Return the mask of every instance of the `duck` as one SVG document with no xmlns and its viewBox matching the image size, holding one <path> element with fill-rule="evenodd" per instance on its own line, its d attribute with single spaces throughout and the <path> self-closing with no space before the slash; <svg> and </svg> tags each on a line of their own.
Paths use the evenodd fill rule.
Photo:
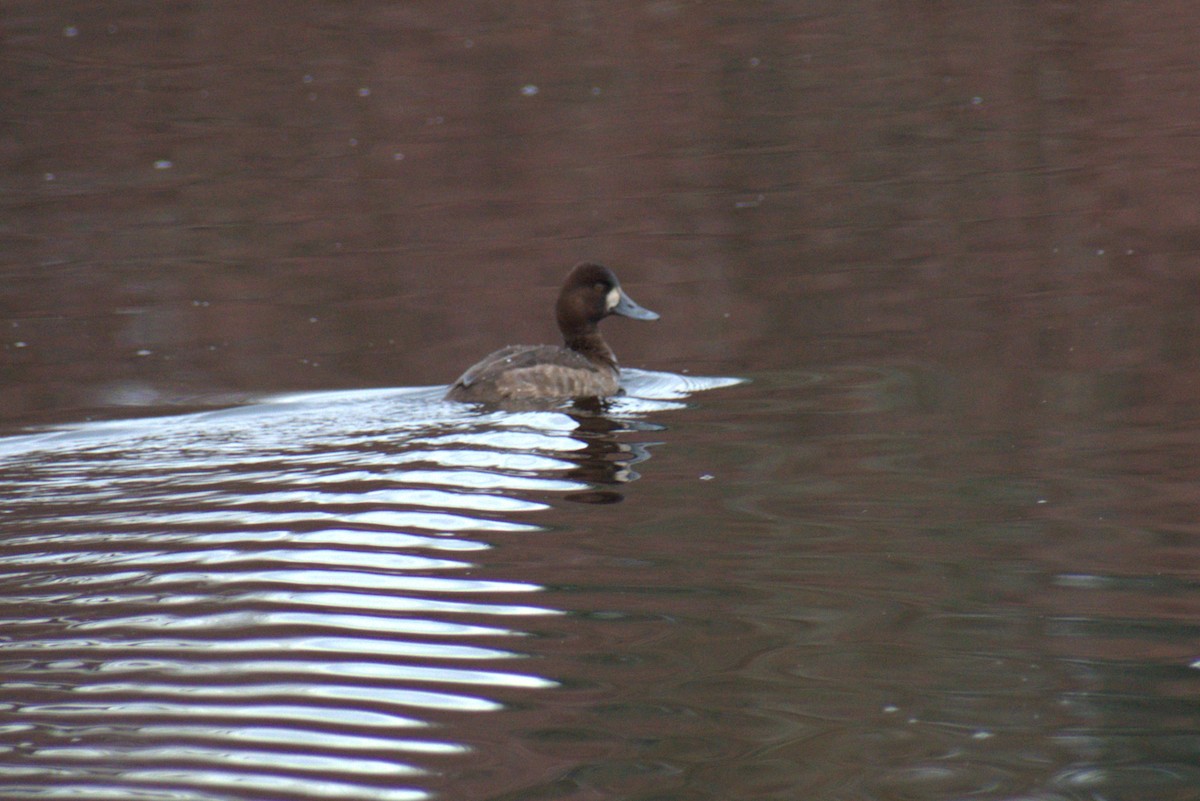
<svg viewBox="0 0 1200 801">
<path fill-rule="evenodd" d="M 563 338 L 563 345 L 512 345 L 494 352 L 469 368 L 451 385 L 445 396 L 446 400 L 485 403 L 563 401 L 588 398 L 606 398 L 620 393 L 620 371 L 616 357 L 598 329 L 598 322 L 611 315 L 649 321 L 658 319 L 660 315 L 633 302 L 610 268 L 586 261 L 573 267 L 564 281 L 555 305 L 557 324 Z"/>
</svg>

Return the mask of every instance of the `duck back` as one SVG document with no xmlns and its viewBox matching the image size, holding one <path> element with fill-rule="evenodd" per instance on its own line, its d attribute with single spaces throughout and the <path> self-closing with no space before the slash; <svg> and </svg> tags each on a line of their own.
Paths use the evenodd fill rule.
<svg viewBox="0 0 1200 801">
<path fill-rule="evenodd" d="M 558 346 L 528 346 L 516 345 L 496 351 L 467 370 L 451 387 L 446 396 L 449 400 L 466 401 L 528 400 L 538 399 L 551 400 L 584 397 L 604 397 L 616 394 L 619 388 L 617 367 L 594 362 L 579 352 Z"/>
</svg>

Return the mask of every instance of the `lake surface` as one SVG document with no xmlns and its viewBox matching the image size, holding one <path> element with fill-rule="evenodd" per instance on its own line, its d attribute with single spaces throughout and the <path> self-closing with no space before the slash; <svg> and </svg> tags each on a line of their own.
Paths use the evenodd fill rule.
<svg viewBox="0 0 1200 801">
<path fill-rule="evenodd" d="M 367 1 L 289 6 L 54 2 L 5 5 L 0 156 L 0 798 L 195 801 L 278 799 L 988 801 L 1192 801 L 1200 796 L 1200 243 L 1195 187 L 1200 184 L 1200 75 L 1192 67 L 1199 12 L 1174 4 L 1093 3 L 904 5 L 817 2 L 403 3 Z M 552 299 L 572 262 L 601 260 L 660 321 L 605 321 L 628 394 L 605 403 L 504 411 L 441 401 L 445 386 L 481 355 L 510 342 L 555 342 Z"/>
</svg>

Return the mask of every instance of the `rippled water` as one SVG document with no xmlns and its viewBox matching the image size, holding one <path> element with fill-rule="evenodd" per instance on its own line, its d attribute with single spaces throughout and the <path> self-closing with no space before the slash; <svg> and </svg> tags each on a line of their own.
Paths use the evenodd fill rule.
<svg viewBox="0 0 1200 801">
<path fill-rule="evenodd" d="M 0 493 L 6 499 L 0 585 L 3 625 L 0 655 L 4 797 L 221 798 L 422 798 L 424 775 L 477 747 L 455 715 L 484 715 L 512 704 L 526 704 L 563 681 L 538 665 L 529 636 L 538 618 L 565 614 L 545 599 L 541 586 L 488 567 L 496 536 L 545 532 L 538 518 L 557 499 L 594 504 L 617 502 L 658 427 L 647 419 L 692 392 L 733 382 L 632 372 L 631 395 L 594 410 L 486 412 L 440 400 L 442 388 L 311 394 L 209 413 L 91 424 L 0 440 Z"/>
<path fill-rule="evenodd" d="M 639 0 L 600 3 L 394 3 L 226 4 L 9 0 L 4 3 L 0 223 L 0 797 L 176 801 L 415 798 L 479 801 L 1193 801 L 1200 799 L 1200 371 L 1196 183 L 1194 3 L 715 3 Z M 632 395 L 601 409 L 483 411 L 440 402 L 435 387 L 256 398 L 276 392 L 442 384 L 496 346 L 554 341 L 553 296 L 571 262 L 599 259 L 663 319 L 652 325 L 605 324 L 622 364 L 753 379 L 741 385 L 632 371 Z"/>
<path fill-rule="evenodd" d="M 1093 376 L 1041 377 L 1035 422 L 979 414 L 994 388 L 917 370 L 853 366 L 825 372 L 762 373 L 750 384 L 631 371 L 631 394 L 604 407 L 494 412 L 440 401 L 440 388 L 305 394 L 197 414 L 76 425 L 0 439 L 0 492 L 5 497 L 0 588 L 0 797 L 200 799 L 418 798 L 477 799 L 967 799 L 1063 801 L 1193 799 L 1200 784 L 1195 564 L 1187 458 L 1197 439 L 1186 419 L 1145 428 L 1139 395 L 1082 416 L 1078 393 L 1103 397 L 1109 385 Z M 1149 453 L 1179 453 L 1177 475 Z M 1053 401 L 1063 379 L 1077 394 Z"/>
</svg>

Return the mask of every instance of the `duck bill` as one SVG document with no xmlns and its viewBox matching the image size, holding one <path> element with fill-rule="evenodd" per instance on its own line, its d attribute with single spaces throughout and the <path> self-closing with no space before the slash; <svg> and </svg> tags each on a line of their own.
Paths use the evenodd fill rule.
<svg viewBox="0 0 1200 801">
<path fill-rule="evenodd" d="M 659 318 L 659 314 L 643 307 L 632 300 L 623 290 L 619 290 L 619 298 L 618 302 L 612 309 L 612 313 L 639 320 L 655 320 Z"/>
</svg>

